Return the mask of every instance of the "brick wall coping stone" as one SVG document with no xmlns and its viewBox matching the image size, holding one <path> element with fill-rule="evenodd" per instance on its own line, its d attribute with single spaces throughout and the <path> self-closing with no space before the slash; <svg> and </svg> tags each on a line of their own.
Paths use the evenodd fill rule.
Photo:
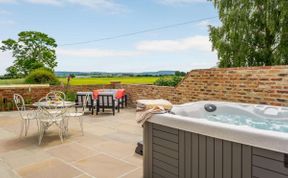
<svg viewBox="0 0 288 178">
<path fill-rule="evenodd" d="M 151 87 L 166 88 L 174 88 L 176 87 L 168 86 L 160 86 L 152 84 L 121 84 L 121 86 L 136 86 L 147 87 L 145 86 Z"/>
<path fill-rule="evenodd" d="M 217 67 L 205 69 L 194 69 L 189 72 L 202 71 L 213 71 L 218 70 L 223 71 L 240 70 L 260 70 L 264 69 L 262 70 L 273 69 L 287 69 L 288 67 L 288 65 L 278 65 L 274 66 L 259 66 L 243 67 L 239 67 L 223 68 L 219 68 Z"/>
</svg>

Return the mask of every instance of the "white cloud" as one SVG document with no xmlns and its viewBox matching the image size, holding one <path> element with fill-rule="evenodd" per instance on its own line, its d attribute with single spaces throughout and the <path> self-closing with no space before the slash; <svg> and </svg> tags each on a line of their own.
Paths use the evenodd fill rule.
<svg viewBox="0 0 288 178">
<path fill-rule="evenodd" d="M 81 70 L 88 71 L 120 71 L 125 72 L 130 71 L 149 71 L 165 69 L 174 70 L 183 70 L 188 71 L 194 68 L 205 68 L 215 66 L 217 61 L 217 54 L 211 51 L 211 45 L 208 36 L 191 36 L 183 39 L 167 40 L 153 40 L 141 41 L 136 44 L 134 48 L 125 50 L 90 48 L 58 48 L 56 51 L 59 63 L 57 70 L 77 71 Z M 4 73 L 6 68 L 12 65 L 13 59 L 9 53 L 0 53 L 0 75 Z M 166 59 L 170 60 L 168 63 Z M 128 65 L 121 65 L 123 64 L 130 64 Z M 177 60 L 173 59 L 177 58 Z"/>
<path fill-rule="evenodd" d="M 97 10 L 105 10 L 105 12 L 114 13 L 124 12 L 125 11 L 125 7 L 124 6 L 120 4 L 115 2 L 115 0 L 0 0 L 0 3 L 19 3 L 21 2 L 35 4 L 58 5 L 56 6 L 60 5 L 64 6 L 65 5 L 73 5 L 86 7 Z"/>
<path fill-rule="evenodd" d="M 181 5 L 195 3 L 200 3 L 207 2 L 207 0 L 157 0 L 159 3 L 167 5 Z"/>
<path fill-rule="evenodd" d="M 113 12 L 119 12 L 124 11 L 125 8 L 121 5 L 117 3 L 112 0 L 65 0 L 68 2 L 77 5 L 79 5 L 87 7 L 94 9 L 96 9 L 101 10 L 99 9 L 113 10 Z"/>
<path fill-rule="evenodd" d="M 145 41 L 138 43 L 136 47 L 138 50 L 145 51 L 159 51 L 170 52 L 181 51 L 190 50 L 207 51 L 211 51 L 211 43 L 208 36 L 192 36 L 194 37 L 183 38 L 185 39 L 171 40 L 157 40 Z"/>
<path fill-rule="evenodd" d="M 25 0 L 26 2 L 36 4 L 41 4 L 56 5 L 60 5 L 63 3 L 59 0 Z"/>
<path fill-rule="evenodd" d="M 204 20 L 200 22 L 196 25 L 202 28 L 207 28 L 209 24 L 210 25 L 211 24 L 210 20 Z"/>
<path fill-rule="evenodd" d="M 5 10 L 1 10 L 0 8 L 0 15 L 10 15 L 11 13 L 12 12 Z"/>
<path fill-rule="evenodd" d="M 74 57 L 92 58 L 111 57 L 129 57 L 141 55 L 141 52 L 139 51 L 127 51 L 121 50 L 123 51 L 118 50 L 104 49 L 106 50 L 100 49 L 90 49 L 92 48 L 86 49 L 76 49 L 78 50 L 72 49 L 63 49 L 59 48 L 61 49 L 57 49 L 57 55 L 63 56 Z"/>
<path fill-rule="evenodd" d="M 135 49 L 129 50 L 125 50 L 103 49 L 92 48 L 80 49 L 73 49 L 61 48 L 57 49 L 57 55 L 61 56 L 91 58 L 116 57 L 131 57 L 140 56 L 156 52 L 170 52 L 189 51 L 187 50 L 194 51 L 211 52 L 212 45 L 210 41 L 208 36 L 193 36 L 188 38 L 173 40 L 157 40 L 143 41 L 136 44 Z"/>
<path fill-rule="evenodd" d="M 0 0 L 0 3 L 14 3 L 18 0 Z"/>
<path fill-rule="evenodd" d="M 9 52 L 0 52 L 0 64 L 1 62 L 0 69 L 0 75 L 4 74 L 5 73 L 5 69 L 12 65 L 14 60 L 14 58 L 13 58 L 11 53 Z"/>
</svg>

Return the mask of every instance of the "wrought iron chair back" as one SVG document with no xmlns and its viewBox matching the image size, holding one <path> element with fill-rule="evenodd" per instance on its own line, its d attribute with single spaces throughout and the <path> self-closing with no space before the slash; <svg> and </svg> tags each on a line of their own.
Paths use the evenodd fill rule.
<svg viewBox="0 0 288 178">
<path fill-rule="evenodd" d="M 60 100 L 64 100 L 65 102 L 66 98 L 66 94 L 64 92 L 60 91 L 52 91 L 50 92 L 45 96 L 51 100 L 56 100 L 56 101 Z"/>
<path fill-rule="evenodd" d="M 21 113 L 26 111 L 25 102 L 23 97 L 19 94 L 14 94 L 13 98 L 15 106 L 16 106 L 17 110 Z"/>
<path fill-rule="evenodd" d="M 20 137 L 21 137 L 23 133 L 23 131 L 25 132 L 25 136 L 27 135 L 30 124 L 30 120 L 33 120 L 37 118 L 37 112 L 35 110 L 29 111 L 26 110 L 25 101 L 23 97 L 19 94 L 14 94 L 13 97 L 14 103 L 18 111 L 22 121 L 21 122 L 21 129 L 19 138 Z M 38 126 L 38 121 L 37 124 Z"/>
<path fill-rule="evenodd" d="M 56 124 L 59 128 L 59 134 L 61 141 L 62 142 L 63 142 L 64 124 L 64 115 L 66 111 L 65 102 L 64 100 L 60 101 L 58 101 L 52 100 L 47 97 L 44 97 L 40 99 L 38 103 L 39 113 L 38 119 L 39 119 L 40 134 L 39 137 L 39 145 L 40 145 L 45 132 L 51 125 Z"/>
<path fill-rule="evenodd" d="M 77 105 L 75 107 L 75 112 L 72 112 L 71 110 L 65 115 L 67 119 L 65 119 L 64 125 L 65 135 L 69 134 L 68 133 L 68 124 L 69 118 L 78 118 L 80 124 L 82 135 L 84 135 L 83 124 L 83 116 L 85 113 L 85 109 L 89 107 L 89 101 L 91 101 L 91 94 L 87 93 L 85 95 L 81 95 L 81 102 L 77 104 L 77 101 L 76 103 Z M 77 110 L 80 109 L 81 111 Z"/>
<path fill-rule="evenodd" d="M 13 97 L 14 103 L 22 119 L 29 119 L 27 118 L 32 119 L 34 119 L 36 116 L 36 112 L 34 111 L 30 112 L 32 111 L 27 111 L 26 108 L 25 101 L 23 97 L 19 94 L 14 94 Z"/>
<path fill-rule="evenodd" d="M 65 101 L 60 98 L 57 100 L 52 100 L 46 97 L 39 99 L 39 110 L 43 112 L 44 113 L 49 113 L 49 117 L 54 118 L 52 117 L 56 118 L 61 116 L 66 112 L 67 108 L 65 105 Z M 44 104 L 41 104 L 42 103 Z"/>
</svg>

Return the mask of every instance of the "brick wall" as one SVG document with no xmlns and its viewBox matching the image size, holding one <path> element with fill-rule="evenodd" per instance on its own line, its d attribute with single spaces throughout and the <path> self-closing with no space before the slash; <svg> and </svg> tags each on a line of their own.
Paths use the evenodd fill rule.
<svg viewBox="0 0 288 178">
<path fill-rule="evenodd" d="M 183 103 L 191 101 L 206 100 L 218 100 L 240 102 L 249 103 L 264 104 L 288 106 L 288 66 L 275 66 L 273 67 L 258 67 L 218 69 L 196 70 L 191 71 L 185 78 L 176 88 L 177 93 L 180 93 L 180 103 Z"/>
<path fill-rule="evenodd" d="M 198 70 L 193 70 L 187 74 L 181 83 L 176 87 L 165 87 L 150 85 L 122 85 L 123 89 L 125 87 L 130 98 L 130 103 L 135 104 L 136 99 L 157 99 L 161 98 L 166 99 L 175 104 L 179 104 L 189 102 L 203 100 L 209 100 L 228 101 L 248 103 L 288 106 L 288 66 L 276 66 L 270 67 L 227 68 L 221 68 Z"/>
<path fill-rule="evenodd" d="M 82 92 L 91 91 L 98 89 L 109 88 L 113 88 L 115 87 L 109 84 L 107 85 L 81 85 L 69 86 L 68 90 L 73 92 L 82 91 Z M 66 86 L 50 86 L 51 91 L 64 91 L 66 90 Z"/>
<path fill-rule="evenodd" d="M 14 87 L 12 86 L 1 86 L 0 89 L 0 111 L 3 111 L 17 109 L 13 105 L 13 94 L 17 93 L 18 94 L 22 95 L 25 100 L 25 102 L 30 103 L 36 102 L 37 101 L 41 98 L 45 96 L 51 91 L 64 91 L 66 90 L 65 86 L 52 86 L 46 85 L 48 86 L 42 85 L 19 85 L 15 85 Z M 109 84 L 107 85 L 85 85 L 73 86 L 69 87 L 69 91 L 75 92 L 80 91 L 91 91 L 97 89 L 108 88 L 112 88 L 116 86 L 114 86 Z"/>
<path fill-rule="evenodd" d="M 176 87 L 168 87 L 149 85 L 135 85 L 123 84 L 117 87 L 126 88 L 129 99 L 129 104 L 134 105 L 137 99 L 158 99 L 162 98 L 170 101 L 175 104 L 185 103 L 187 102 L 203 100 L 216 100 L 240 102 L 248 103 L 265 104 L 288 106 L 288 66 L 276 66 L 272 67 L 260 67 L 217 69 L 193 70 L 189 72 L 180 84 Z M 36 101 L 47 94 L 50 90 L 64 90 L 64 86 L 51 86 L 49 87 L 32 87 L 30 91 L 29 88 L 0 88 L 0 101 L 4 98 L 11 100 L 13 96 L 13 93 L 18 93 L 32 101 Z M 75 92 L 78 91 L 91 91 L 95 89 L 108 88 L 113 88 L 113 85 L 83 85 L 79 86 L 72 86 L 68 89 Z"/>
<path fill-rule="evenodd" d="M 16 108 L 13 105 L 13 94 L 16 93 L 21 95 L 25 98 L 26 102 L 30 103 L 38 101 L 41 98 L 45 96 L 49 91 L 50 93 L 50 89 L 49 85 L 47 86 L 24 86 L 18 87 L 20 86 L 14 87 L 0 87 L 0 111 L 7 110 L 12 110 Z"/>
<path fill-rule="evenodd" d="M 179 100 L 180 98 L 178 93 L 176 92 L 175 87 L 158 86 L 152 85 L 135 85 L 137 84 L 131 85 L 124 85 L 122 84 L 121 88 L 125 88 L 127 94 L 129 99 L 129 104 L 135 105 L 136 101 L 136 100 L 143 99 L 166 99 L 174 103 L 178 103 L 180 102 Z"/>
</svg>

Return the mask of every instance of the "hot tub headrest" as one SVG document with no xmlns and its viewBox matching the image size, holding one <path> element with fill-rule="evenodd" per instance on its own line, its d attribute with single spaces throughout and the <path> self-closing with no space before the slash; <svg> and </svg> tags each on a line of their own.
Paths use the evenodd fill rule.
<svg viewBox="0 0 288 178">
<path fill-rule="evenodd" d="M 212 104 L 206 104 L 205 103 L 204 108 L 207 112 L 212 112 L 216 111 L 217 108 L 216 105 Z"/>
</svg>

